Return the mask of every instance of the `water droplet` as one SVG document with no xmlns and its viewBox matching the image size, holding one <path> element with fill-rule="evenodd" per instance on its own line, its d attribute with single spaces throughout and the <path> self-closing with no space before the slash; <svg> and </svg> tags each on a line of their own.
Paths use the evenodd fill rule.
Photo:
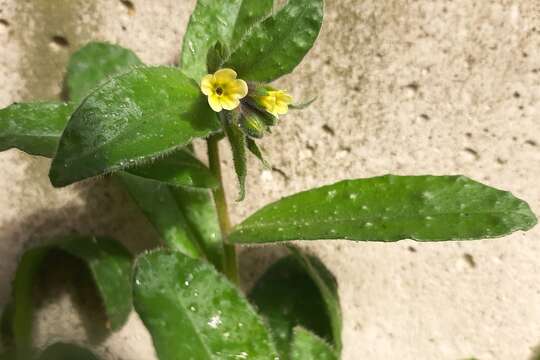
<svg viewBox="0 0 540 360">
<path fill-rule="evenodd" d="M 368 206 L 366 205 L 362 205 L 361 209 L 364 210 L 368 210 Z"/>
<path fill-rule="evenodd" d="M 366 222 L 365 225 L 367 227 L 372 227 L 373 225 L 374 224 L 370 222 Z"/>
<path fill-rule="evenodd" d="M 195 51 L 194 46 L 191 40 L 190 42 L 189 40 L 188 45 L 190 50 L 192 54 L 195 54 Z"/>
<path fill-rule="evenodd" d="M 350 199 L 354 201 L 355 200 L 357 199 L 358 195 L 359 194 L 351 193 L 349 196 Z"/>
<path fill-rule="evenodd" d="M 333 199 L 336 196 L 337 192 L 336 190 L 332 190 L 328 191 L 327 195 L 329 199 Z"/>
<path fill-rule="evenodd" d="M 192 305 L 189 307 L 190 311 L 195 312 L 197 311 L 197 308 L 193 305 Z"/>
<path fill-rule="evenodd" d="M 215 314 L 217 315 L 212 316 L 208 322 L 207 324 L 211 327 L 215 329 L 215 328 L 219 327 L 222 323 L 222 322 L 221 318 L 219 314 Z"/>
</svg>

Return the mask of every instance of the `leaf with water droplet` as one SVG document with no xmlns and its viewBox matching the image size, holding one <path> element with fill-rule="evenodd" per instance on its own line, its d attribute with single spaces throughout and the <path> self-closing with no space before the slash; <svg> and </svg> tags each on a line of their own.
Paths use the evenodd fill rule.
<svg viewBox="0 0 540 360">
<path fill-rule="evenodd" d="M 332 343 L 334 338 L 330 310 L 327 306 L 317 282 L 304 267 L 296 256 L 288 256 L 277 261 L 262 275 L 248 296 L 250 300 L 257 308 L 260 314 L 265 317 L 272 333 L 281 359 L 287 360 L 294 327 L 300 325 L 310 330 Z M 335 281 L 332 277 L 333 281 L 334 295 L 337 299 L 337 290 Z M 340 343 L 338 332 L 336 342 Z M 316 274 L 317 280 L 321 279 L 320 275 Z M 330 274 L 325 268 L 325 274 Z"/>
<path fill-rule="evenodd" d="M 72 115 L 62 135 L 56 155 L 53 160 L 49 176 L 54 186 L 64 186 L 83 179 L 120 170 L 155 159 L 186 146 L 194 138 L 205 137 L 221 129 L 219 122 L 196 84 L 177 69 L 166 67 L 141 67 L 111 79 L 89 95 Z M 138 131 L 141 135 L 135 136 Z"/>
<path fill-rule="evenodd" d="M 289 73 L 297 66 L 312 47 L 319 33 L 323 20 L 324 0 L 289 0 L 287 4 L 276 14 L 255 25 L 246 35 L 233 51 L 230 59 L 225 65 L 236 70 L 240 78 L 254 81 L 269 82 Z"/>
<path fill-rule="evenodd" d="M 137 260 L 135 270 L 134 300 L 135 308 L 151 334 L 158 357 L 162 360 L 196 359 L 200 360 L 233 359 L 239 354 L 248 359 L 273 359 L 277 354 L 271 338 L 261 319 L 236 287 L 206 262 L 190 258 L 178 252 L 158 250 L 142 256 Z M 194 275 L 188 288 L 178 280 L 184 278 L 186 274 Z M 197 289 L 198 296 L 193 295 Z"/>
<path fill-rule="evenodd" d="M 421 241 L 465 240 L 500 237 L 519 230 L 527 231 L 537 223 L 536 217 L 526 203 L 507 192 L 495 189 L 461 176 L 395 176 L 389 175 L 370 179 L 349 180 L 292 195 L 263 208 L 237 226 L 229 236 L 229 241 L 236 243 L 261 243 L 293 240 L 346 239 L 360 241 L 395 241 L 403 239 L 411 239 Z M 356 194 L 357 198 L 351 198 L 350 194 Z"/>
<path fill-rule="evenodd" d="M 268 16 L 272 10 L 273 0 L 231 0 L 227 1 L 199 0 L 191 17 L 184 37 L 180 62 L 182 70 L 190 77 L 198 82 L 207 72 L 207 52 L 218 40 L 229 48 L 235 47 L 243 36 L 258 22 Z"/>
<path fill-rule="evenodd" d="M 301 327 L 294 328 L 294 333 L 289 360 L 338 360 L 339 356 L 332 347 L 327 342 L 311 332 Z"/>
<path fill-rule="evenodd" d="M 44 264 L 47 257 L 54 252 L 59 252 L 80 261 L 89 271 L 96 288 L 102 300 L 110 329 L 117 330 L 125 323 L 131 310 L 132 304 L 131 292 L 132 293 L 131 281 L 132 258 L 129 252 L 119 243 L 110 239 L 101 237 L 97 238 L 70 237 L 42 246 L 32 248 L 24 253 L 17 267 L 12 292 L 13 313 L 11 317 L 11 325 L 14 343 L 20 358 L 25 358 L 32 350 L 32 328 L 34 301 L 33 290 L 35 282 L 39 280 L 38 275 L 46 270 Z"/>
</svg>

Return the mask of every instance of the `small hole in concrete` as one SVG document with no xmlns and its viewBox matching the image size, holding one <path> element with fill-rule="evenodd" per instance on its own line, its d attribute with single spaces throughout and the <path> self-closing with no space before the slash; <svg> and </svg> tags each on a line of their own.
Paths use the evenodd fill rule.
<svg viewBox="0 0 540 360">
<path fill-rule="evenodd" d="M 430 117 L 426 114 L 421 114 L 420 116 L 423 120 L 428 121 L 430 120 Z"/>
<path fill-rule="evenodd" d="M 329 135 L 334 136 L 335 134 L 335 132 L 333 128 L 326 124 L 322 126 L 322 130 L 329 134 Z"/>
<path fill-rule="evenodd" d="M 134 4 L 131 1 L 127 0 L 120 0 L 120 2 L 124 5 L 127 10 L 129 16 L 131 16 L 135 15 L 136 12 Z"/>
<path fill-rule="evenodd" d="M 526 139 L 525 144 L 535 147 L 538 145 L 536 141 L 532 140 L 527 140 Z"/>
<path fill-rule="evenodd" d="M 518 91 L 516 91 L 513 93 L 513 97 L 516 98 L 520 98 L 521 95 L 520 94 Z"/>
<path fill-rule="evenodd" d="M 481 157 L 480 156 L 476 150 L 466 147 L 468 148 L 464 148 L 464 151 L 467 156 L 472 160 L 477 160 Z"/>
<path fill-rule="evenodd" d="M 409 246 L 408 249 L 408 251 L 413 253 L 417 252 L 416 248 L 412 247 L 414 246 Z"/>
<path fill-rule="evenodd" d="M 472 268 L 476 268 L 476 263 L 474 258 L 471 254 L 465 253 L 463 256 L 464 259 L 467 264 Z"/>
<path fill-rule="evenodd" d="M 67 38 L 63 36 L 60 35 L 56 35 L 51 38 L 51 45 L 52 45 L 59 48 L 65 48 L 69 47 L 69 42 Z"/>
<path fill-rule="evenodd" d="M 8 20 L 4 19 L 0 19 L 0 26 L 2 27 L 6 27 L 6 28 L 10 26 L 10 24 Z"/>
</svg>

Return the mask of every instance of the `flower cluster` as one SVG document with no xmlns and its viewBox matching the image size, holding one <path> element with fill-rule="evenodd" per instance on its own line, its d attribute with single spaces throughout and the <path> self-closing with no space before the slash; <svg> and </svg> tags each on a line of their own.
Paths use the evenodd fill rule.
<svg viewBox="0 0 540 360">
<path fill-rule="evenodd" d="M 276 89 L 269 86 L 251 83 L 245 81 L 237 78 L 237 74 L 233 69 L 225 68 L 217 71 L 213 74 L 209 74 L 203 77 L 200 84 L 201 90 L 208 98 L 209 105 L 216 112 L 220 112 L 223 110 L 235 112 L 238 116 L 240 126 L 247 136 L 254 138 L 261 138 L 265 131 L 269 131 L 270 126 L 275 125 L 280 115 L 286 114 L 292 101 L 292 97 L 285 91 Z"/>
</svg>

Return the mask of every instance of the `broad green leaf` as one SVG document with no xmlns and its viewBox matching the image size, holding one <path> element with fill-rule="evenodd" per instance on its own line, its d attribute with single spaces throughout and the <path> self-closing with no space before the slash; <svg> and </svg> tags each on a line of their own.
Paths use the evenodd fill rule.
<svg viewBox="0 0 540 360">
<path fill-rule="evenodd" d="M 59 251 L 80 260 L 89 270 L 103 303 L 111 330 L 117 330 L 124 324 L 131 310 L 132 303 L 131 296 L 131 256 L 123 246 L 116 242 L 107 238 L 85 238 L 71 237 L 53 244 L 33 248 L 25 252 L 21 259 L 17 269 L 13 286 L 13 297 L 14 311 L 12 319 L 12 325 L 15 345 L 20 356 L 24 357 L 28 355 L 31 350 L 31 340 L 33 309 L 34 301 L 32 292 L 36 276 L 43 271 L 43 263 L 48 254 L 52 251 Z"/>
<path fill-rule="evenodd" d="M 273 0 L 229 0 L 225 1 L 207 0 L 198 0 L 196 7 L 191 16 L 183 41 L 181 59 L 181 69 L 190 77 L 198 82 L 207 72 L 207 51 L 218 41 L 229 47 L 236 45 L 240 40 L 251 28 L 256 23 L 270 14 L 273 6 Z"/>
<path fill-rule="evenodd" d="M 197 85 L 176 69 L 167 67 L 141 67 L 111 79 L 89 95 L 71 117 L 61 138 L 57 153 L 52 163 L 49 175 L 54 186 L 64 186 L 83 179 L 124 169 L 156 158 L 183 147 L 196 137 L 205 137 L 220 129 L 220 125 Z"/>
<path fill-rule="evenodd" d="M 52 157 L 56 151 L 58 140 L 70 115 L 74 110 L 72 106 L 64 103 L 44 102 L 38 102 L 34 103 L 16 103 L 6 108 L 0 110 L 0 152 L 12 148 L 17 148 L 32 155 L 38 155 L 48 157 Z"/>
<path fill-rule="evenodd" d="M 107 43 L 97 42 L 91 42 L 78 50 L 71 56 L 67 70 L 67 83 L 70 100 L 74 102 L 78 103 L 91 92 L 91 91 L 110 77 L 127 71 L 135 66 L 142 65 L 141 61 L 132 51 L 119 46 Z"/>
<path fill-rule="evenodd" d="M 342 317 L 337 282 L 335 278 L 332 274 L 318 258 L 307 255 L 294 246 L 288 246 L 289 250 L 309 275 L 318 288 L 323 299 L 327 313 L 329 317 L 332 331 L 332 338 L 337 354 L 341 354 L 342 344 L 341 336 L 342 332 Z"/>
<path fill-rule="evenodd" d="M 236 227 L 228 240 L 235 243 L 262 243 L 293 240 L 340 239 L 362 241 L 395 241 L 403 239 L 422 241 L 466 240 L 499 237 L 520 230 L 528 230 L 538 222 L 526 203 L 507 192 L 495 189 L 461 176 L 395 176 L 390 175 L 368 179 L 349 180 L 292 195 L 263 208 Z"/>
<path fill-rule="evenodd" d="M 136 261 L 134 293 L 134 306 L 152 336 L 159 360 L 176 360 L 195 359 L 199 360 L 236 359 L 264 359 L 275 360 L 277 355 L 270 337 L 262 321 L 237 288 L 230 283 L 210 265 L 205 262 L 188 257 L 178 252 L 160 250 L 142 256 Z"/>
<path fill-rule="evenodd" d="M 242 201 L 245 197 L 245 184 L 247 173 L 246 144 L 246 137 L 242 131 L 234 121 L 226 121 L 224 126 L 226 134 L 230 144 L 233 157 L 234 167 L 239 183 L 239 192 L 238 201 Z"/>
<path fill-rule="evenodd" d="M 294 329 L 294 334 L 293 341 L 291 345 L 290 360 L 338 360 L 339 356 L 329 344 L 308 330 L 299 327 Z"/>
<path fill-rule="evenodd" d="M 332 341 L 332 328 L 325 302 L 317 285 L 296 258 L 292 256 L 288 256 L 279 260 L 269 268 L 257 282 L 248 297 L 258 310 L 261 315 L 266 319 L 276 344 L 281 360 L 289 359 L 290 346 L 294 328 L 300 325 L 310 330 L 329 341 Z"/>
<path fill-rule="evenodd" d="M 223 64 L 230 56 L 230 52 L 229 48 L 220 41 L 217 41 L 215 45 L 209 49 L 207 56 L 207 65 L 208 73 L 214 73 L 221 68 Z"/>
<path fill-rule="evenodd" d="M 89 350 L 84 348 L 77 345 L 66 343 L 59 342 L 50 346 L 42 352 L 38 358 L 38 360 L 100 360 L 94 353 Z"/>
<path fill-rule="evenodd" d="M 216 188 L 219 184 L 211 172 L 204 164 L 188 151 L 184 150 L 180 150 L 172 153 L 162 158 L 143 165 L 127 169 L 127 171 L 133 174 L 144 178 L 156 180 L 174 186 L 181 186 L 199 188 Z"/>
<path fill-rule="evenodd" d="M 289 0 L 287 4 L 276 14 L 257 24 L 251 29 L 236 48 L 232 50 L 231 58 L 226 62 L 225 66 L 235 69 L 239 77 L 246 80 L 265 82 L 270 82 L 292 71 L 301 61 L 314 44 L 320 30 L 323 20 L 324 0 Z"/>
<path fill-rule="evenodd" d="M 193 191 L 173 187 L 125 173 L 120 173 L 118 177 L 121 181 L 131 196 L 159 233 L 164 243 L 171 249 L 176 250 L 195 258 L 208 258 L 218 269 L 222 269 L 223 252 L 217 217 L 209 191 Z"/>
</svg>

